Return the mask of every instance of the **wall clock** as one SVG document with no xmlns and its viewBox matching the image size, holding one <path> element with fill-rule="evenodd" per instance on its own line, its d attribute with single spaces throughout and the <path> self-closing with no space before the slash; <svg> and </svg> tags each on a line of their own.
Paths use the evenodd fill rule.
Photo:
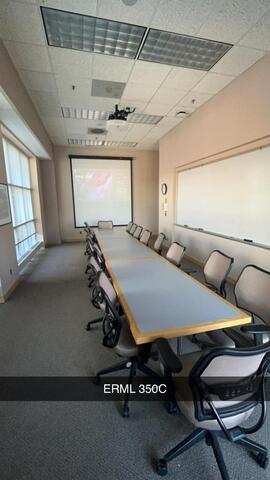
<svg viewBox="0 0 270 480">
<path fill-rule="evenodd" d="M 165 183 L 164 182 L 161 186 L 161 193 L 164 195 L 166 195 L 167 191 L 167 184 Z"/>
</svg>

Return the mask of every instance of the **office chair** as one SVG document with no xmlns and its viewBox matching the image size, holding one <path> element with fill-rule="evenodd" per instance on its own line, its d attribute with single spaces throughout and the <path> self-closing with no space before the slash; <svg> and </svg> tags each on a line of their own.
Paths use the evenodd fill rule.
<svg viewBox="0 0 270 480">
<path fill-rule="evenodd" d="M 136 230 L 137 226 L 137 224 L 133 223 L 130 229 L 129 233 L 133 236 Z"/>
<path fill-rule="evenodd" d="M 206 352 L 196 352 L 191 354 L 183 355 L 180 360 L 173 352 L 166 339 L 157 339 L 157 344 L 167 377 L 171 379 L 174 390 L 175 400 L 181 412 L 191 423 L 195 428 L 191 434 L 172 449 L 156 462 L 157 473 L 161 476 L 167 475 L 167 463 L 177 457 L 203 439 L 212 448 L 223 480 L 230 480 L 218 440 L 219 436 L 244 447 L 256 455 L 255 459 L 260 466 L 265 469 L 268 464 L 268 452 L 266 448 L 249 438 L 250 434 L 257 432 L 262 426 L 265 420 L 266 412 L 265 380 L 270 361 L 270 343 L 244 349 L 216 348 Z M 248 419 L 257 405 L 261 406 L 260 418 L 249 428 L 240 425 Z"/>
<path fill-rule="evenodd" d="M 103 369 L 96 373 L 94 380 L 94 384 L 100 384 L 100 376 L 128 369 L 129 373 L 129 378 L 128 382 L 130 386 L 132 385 L 137 369 L 144 373 L 153 377 L 160 377 L 157 373 L 150 369 L 146 364 L 149 358 L 151 347 L 148 343 L 147 347 L 149 350 L 149 355 L 145 356 L 143 347 L 136 345 L 132 335 L 127 321 L 124 316 L 120 314 L 119 310 L 116 305 L 116 294 L 114 289 L 107 276 L 104 272 L 99 272 L 98 277 L 98 291 L 99 299 L 105 306 L 105 313 L 103 323 L 103 345 L 114 350 L 117 355 L 126 359 L 110 367 Z M 124 417 L 129 417 L 129 393 L 126 393 L 122 413 Z"/>
<path fill-rule="evenodd" d="M 263 342 L 270 341 L 270 336 L 268 328 L 270 325 L 270 272 L 255 265 L 246 265 L 241 272 L 235 285 L 234 290 L 234 294 L 237 307 L 241 308 L 251 314 L 253 322 L 252 324 L 218 331 L 207 332 L 208 337 L 217 345 L 224 346 L 231 346 L 246 347 Z"/>
<path fill-rule="evenodd" d="M 89 277 L 89 288 L 93 287 L 91 298 L 91 302 L 94 307 L 102 311 L 102 316 L 88 322 L 85 327 L 85 331 L 90 331 L 93 324 L 102 323 L 104 318 L 105 308 L 104 302 L 100 301 L 100 297 L 99 290 L 97 286 L 98 278 L 99 273 L 106 271 L 105 261 L 103 256 L 99 248 L 95 244 L 94 249 L 94 254 L 91 258 L 90 262 L 88 265 L 91 273 Z M 112 295 L 112 301 L 116 303 L 117 297 L 116 299 L 111 291 Z"/>
<path fill-rule="evenodd" d="M 126 227 L 126 232 L 128 232 L 129 233 L 131 228 L 133 224 L 133 223 L 131 220 Z"/>
<path fill-rule="evenodd" d="M 156 252 L 156 253 L 161 254 L 162 248 L 163 243 L 166 238 L 165 234 L 160 232 L 155 242 L 153 247 Z"/>
<path fill-rule="evenodd" d="M 98 228 L 101 229 L 113 229 L 113 222 L 110 220 L 106 221 L 98 221 Z"/>
<path fill-rule="evenodd" d="M 141 242 L 147 246 L 149 242 L 151 236 L 151 232 L 150 231 L 146 229 L 147 230 L 144 230 L 140 238 L 140 242 Z"/>
<path fill-rule="evenodd" d="M 177 242 L 173 242 L 169 248 L 166 255 L 166 259 L 178 267 L 180 267 L 181 262 L 186 248 Z"/>
<path fill-rule="evenodd" d="M 139 239 L 141 235 L 143 228 L 141 226 L 137 226 L 137 227 L 133 235 L 134 238 Z"/>
<path fill-rule="evenodd" d="M 217 250 L 212 251 L 204 265 L 203 272 L 206 285 L 220 295 L 226 298 L 226 291 L 225 287 L 227 278 L 232 266 L 234 259 L 228 256 L 222 252 Z"/>
</svg>

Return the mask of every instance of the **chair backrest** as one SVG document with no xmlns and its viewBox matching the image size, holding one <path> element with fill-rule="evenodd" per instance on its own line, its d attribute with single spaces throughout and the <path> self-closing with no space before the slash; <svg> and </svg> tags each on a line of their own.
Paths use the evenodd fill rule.
<svg viewBox="0 0 270 480">
<path fill-rule="evenodd" d="M 253 265 L 246 265 L 241 273 L 235 285 L 234 292 L 237 306 L 260 318 L 268 325 L 270 325 L 270 272 Z"/>
<path fill-rule="evenodd" d="M 213 288 L 219 293 L 224 296 L 226 296 L 225 285 L 227 277 L 231 269 L 232 264 L 234 260 L 232 257 L 230 257 L 218 250 L 214 250 L 210 255 L 205 263 L 203 271 L 206 283 L 208 285 Z"/>
<path fill-rule="evenodd" d="M 129 233 L 131 228 L 133 224 L 133 223 L 131 220 L 126 227 L 126 232 L 128 232 Z"/>
<path fill-rule="evenodd" d="M 185 248 L 185 247 L 180 244 L 176 242 L 173 242 L 169 248 L 166 255 L 167 260 L 179 267 L 184 254 Z"/>
<path fill-rule="evenodd" d="M 146 245 L 148 245 L 151 235 L 151 233 L 148 229 L 144 230 L 140 238 L 140 242 L 141 242 Z"/>
<path fill-rule="evenodd" d="M 195 413 L 195 417 L 200 421 L 215 417 L 208 401 L 210 398 L 220 416 L 233 417 L 244 411 L 251 409 L 259 402 L 263 404 L 265 400 L 264 395 L 263 383 L 270 363 L 270 342 L 259 346 L 246 348 L 214 348 L 209 352 L 202 355 L 193 367 L 189 375 L 189 381 L 193 394 Z"/>
<path fill-rule="evenodd" d="M 122 324 L 121 318 L 116 308 L 116 293 L 110 281 L 107 276 L 103 271 L 98 274 L 98 283 L 101 294 L 101 298 L 105 303 L 105 316 L 103 322 L 103 331 L 104 335 L 103 340 L 103 345 L 109 348 L 113 348 L 117 345 L 119 338 L 121 332 Z"/>
<path fill-rule="evenodd" d="M 160 233 L 157 238 L 154 244 L 154 250 L 158 253 L 160 253 L 162 248 L 163 243 L 166 237 L 165 234 L 161 233 Z"/>
<path fill-rule="evenodd" d="M 133 223 L 130 229 L 129 233 L 132 235 L 135 233 L 137 226 L 137 224 Z"/>
<path fill-rule="evenodd" d="M 113 229 L 113 222 L 110 220 L 101 220 L 103 221 L 98 221 L 98 228 L 101 229 Z"/>
<path fill-rule="evenodd" d="M 133 235 L 134 238 L 139 239 L 142 231 L 144 229 L 140 226 L 137 226 L 137 227 Z"/>
</svg>

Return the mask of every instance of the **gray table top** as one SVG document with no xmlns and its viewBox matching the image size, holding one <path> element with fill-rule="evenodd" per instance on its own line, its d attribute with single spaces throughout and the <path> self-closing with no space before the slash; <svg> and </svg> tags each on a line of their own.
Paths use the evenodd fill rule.
<svg viewBox="0 0 270 480">
<path fill-rule="evenodd" d="M 168 338 L 192 334 L 249 323 L 251 319 L 248 315 L 214 293 L 207 288 L 160 256 L 144 258 L 114 258 L 111 251 L 111 257 L 108 261 L 107 265 L 119 298 L 129 322 L 134 337 L 137 344 L 150 342 L 161 336 Z"/>
<path fill-rule="evenodd" d="M 97 237 L 103 253 L 105 260 L 122 259 L 134 259 L 143 257 L 159 257 L 154 251 L 143 244 L 142 243 L 125 232 L 115 232 L 111 231 L 111 234 L 104 230 L 104 231 L 97 231 Z"/>
</svg>

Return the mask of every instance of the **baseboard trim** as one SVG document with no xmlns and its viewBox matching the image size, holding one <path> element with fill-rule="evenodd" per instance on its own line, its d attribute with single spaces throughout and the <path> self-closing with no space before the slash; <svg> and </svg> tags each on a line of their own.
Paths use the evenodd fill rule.
<svg viewBox="0 0 270 480">
<path fill-rule="evenodd" d="M 21 281 L 21 277 L 20 274 L 6 291 L 4 294 L 0 296 L 0 303 L 5 303 L 10 296 L 16 288 Z"/>
<path fill-rule="evenodd" d="M 194 263 L 200 267 L 203 268 L 204 265 L 203 262 L 202 262 L 196 258 L 190 255 L 185 255 L 185 258 L 193 263 Z M 227 278 L 227 282 L 233 285 L 235 285 L 236 281 L 236 279 L 230 276 Z"/>
</svg>

